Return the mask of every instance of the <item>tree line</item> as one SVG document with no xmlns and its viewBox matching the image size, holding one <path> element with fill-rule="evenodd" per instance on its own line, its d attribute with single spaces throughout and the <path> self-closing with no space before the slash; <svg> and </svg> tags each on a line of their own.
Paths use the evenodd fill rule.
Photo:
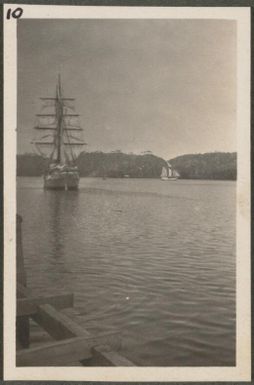
<svg viewBox="0 0 254 385">
<path fill-rule="evenodd" d="M 149 152 L 142 155 L 126 154 L 120 151 L 108 153 L 98 152 L 82 152 L 76 161 L 81 177 L 113 177 L 120 178 L 127 176 L 134 178 L 159 178 L 161 173 L 162 167 L 165 166 L 165 160 L 152 154 Z M 181 178 L 186 179 L 211 179 L 236 180 L 236 153 L 231 153 L 213 152 L 215 153 L 195 154 L 191 154 L 180 156 L 169 160 L 172 165 L 179 173 Z M 47 169 L 50 160 L 34 154 L 27 153 L 17 155 L 17 176 L 41 176 Z"/>
<path fill-rule="evenodd" d="M 190 154 L 176 157 L 170 161 L 173 167 L 177 169 L 183 179 L 205 179 L 228 180 L 236 180 L 237 174 L 237 155 L 235 152 L 231 153 L 217 152 L 212 153 L 198 154 Z"/>
</svg>

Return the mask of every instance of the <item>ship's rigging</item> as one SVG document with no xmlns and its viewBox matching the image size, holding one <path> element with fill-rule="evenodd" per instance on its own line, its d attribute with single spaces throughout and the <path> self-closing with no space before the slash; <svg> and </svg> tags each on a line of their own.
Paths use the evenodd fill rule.
<svg viewBox="0 0 254 385">
<path fill-rule="evenodd" d="M 61 165 L 73 165 L 83 148 L 86 144 L 83 140 L 83 130 L 80 125 L 79 118 L 79 114 L 75 113 L 74 106 L 71 104 L 76 100 L 73 98 L 67 98 L 63 96 L 61 81 L 60 75 L 59 74 L 56 89 L 56 97 L 42 97 L 40 98 L 43 103 L 41 110 L 36 116 L 36 124 L 34 128 L 37 134 L 35 138 L 32 142 L 37 152 L 44 157 L 50 159 L 50 163 L 55 163 Z"/>
</svg>

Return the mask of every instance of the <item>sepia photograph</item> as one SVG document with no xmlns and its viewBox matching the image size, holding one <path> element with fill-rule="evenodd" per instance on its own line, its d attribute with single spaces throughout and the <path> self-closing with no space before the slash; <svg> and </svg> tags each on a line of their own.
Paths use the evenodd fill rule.
<svg viewBox="0 0 254 385">
<path fill-rule="evenodd" d="M 10 19 L 5 22 L 6 35 L 13 44 L 6 48 L 5 59 L 8 64 L 5 79 L 12 79 L 12 85 L 6 85 L 5 152 L 6 223 L 5 272 L 5 335 L 6 379 L 89 380 L 167 381 L 178 380 L 250 380 L 250 328 L 249 161 L 250 124 L 249 119 L 249 8 L 192 9 L 121 7 L 22 6 L 21 12 L 8 4 Z"/>
</svg>

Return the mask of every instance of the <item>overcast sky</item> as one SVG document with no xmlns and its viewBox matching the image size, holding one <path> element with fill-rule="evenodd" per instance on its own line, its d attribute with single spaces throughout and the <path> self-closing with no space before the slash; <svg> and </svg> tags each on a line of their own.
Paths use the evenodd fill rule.
<svg viewBox="0 0 254 385">
<path fill-rule="evenodd" d="M 20 19 L 18 23 L 18 153 L 32 152 L 31 140 L 34 135 L 32 128 L 35 123 L 35 114 L 40 112 L 40 102 L 38 98 L 42 96 L 54 96 L 58 72 L 61 72 L 65 97 L 76 97 L 76 111 L 81 114 L 81 124 L 84 129 L 85 140 L 88 144 L 87 151 L 109 151 L 120 149 L 124 152 L 140 153 L 146 149 L 166 159 L 188 153 L 200 153 L 214 151 L 236 151 L 236 25 L 234 21 L 214 20 L 32 20 Z"/>
</svg>

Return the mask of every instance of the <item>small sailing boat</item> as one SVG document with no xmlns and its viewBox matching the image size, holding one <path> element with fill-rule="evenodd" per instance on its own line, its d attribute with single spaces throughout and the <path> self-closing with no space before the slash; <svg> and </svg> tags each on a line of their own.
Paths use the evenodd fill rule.
<svg viewBox="0 0 254 385">
<path fill-rule="evenodd" d="M 180 175 L 179 174 L 176 170 L 173 169 L 172 165 L 168 162 L 166 162 L 166 166 L 164 166 L 162 167 L 161 180 L 166 181 L 174 181 L 178 179 Z"/>
<path fill-rule="evenodd" d="M 32 141 L 38 153 L 49 160 L 49 165 L 44 175 L 44 188 L 46 189 L 77 190 L 79 183 L 79 172 L 76 163 L 77 158 L 86 143 L 83 141 L 82 136 L 83 129 L 80 127 L 78 119 L 79 115 L 75 113 L 72 103 L 75 99 L 63 97 L 60 74 L 56 89 L 56 98 L 40 98 L 44 103 L 41 114 L 37 114 L 37 123 L 34 128 L 40 137 Z"/>
</svg>

